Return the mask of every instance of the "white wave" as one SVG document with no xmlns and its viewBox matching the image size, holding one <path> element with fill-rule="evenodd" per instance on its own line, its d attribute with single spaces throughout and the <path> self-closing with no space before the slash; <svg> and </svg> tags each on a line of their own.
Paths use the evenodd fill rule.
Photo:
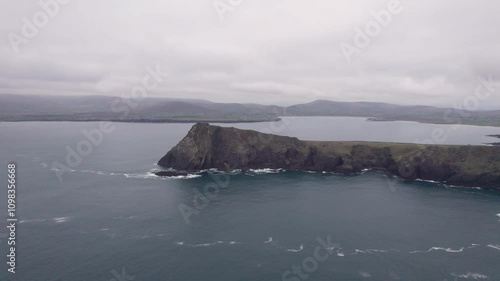
<svg viewBox="0 0 500 281">
<path fill-rule="evenodd" d="M 459 249 L 446 248 L 440 247 L 433 247 L 428 250 L 424 251 L 414 251 L 410 252 L 410 254 L 419 253 L 425 253 L 433 251 L 445 251 L 451 253 L 455 253 L 462 252 L 465 248 L 463 247 Z"/>
<path fill-rule="evenodd" d="M 257 174 L 271 174 L 283 172 L 286 170 L 280 168 L 278 169 L 264 168 L 262 169 L 249 169 L 249 173 L 250 172 Z"/>
<path fill-rule="evenodd" d="M 53 220 L 57 223 L 63 223 L 68 221 L 69 219 L 70 221 L 70 217 L 59 217 L 57 218 L 53 218 Z"/>
<path fill-rule="evenodd" d="M 392 251 L 399 252 L 399 250 L 395 249 L 382 250 L 374 249 L 367 249 L 366 251 L 371 254 L 371 253 L 375 252 L 379 252 L 384 253 Z"/>
<path fill-rule="evenodd" d="M 362 254 L 368 253 L 367 252 L 362 250 L 356 249 L 355 248 L 355 252 L 350 254 L 351 255 L 356 255 L 361 253 Z"/>
<path fill-rule="evenodd" d="M 218 244 L 216 243 L 205 243 L 201 244 L 191 245 L 189 246 L 196 247 L 207 247 L 212 246 Z"/>
<path fill-rule="evenodd" d="M 342 257 L 346 256 L 345 255 L 342 251 L 342 249 L 338 249 L 337 252 L 337 256 Z"/>
<path fill-rule="evenodd" d="M 192 245 L 188 245 L 191 247 L 207 247 L 214 246 L 218 244 L 222 244 L 224 242 L 220 241 L 216 241 L 218 242 L 208 243 L 204 243 Z"/>
<path fill-rule="evenodd" d="M 41 163 L 41 164 L 43 168 L 47 168 L 49 165 L 46 163 Z"/>
<path fill-rule="evenodd" d="M 150 235 L 145 235 L 141 237 L 141 239 L 145 239 L 150 237 Z"/>
<path fill-rule="evenodd" d="M 303 245 L 301 244 L 299 248 L 300 249 L 287 249 L 288 252 L 299 252 L 303 250 Z"/>
<path fill-rule="evenodd" d="M 417 179 L 414 181 L 425 182 L 430 183 L 434 183 L 438 184 L 442 182 L 431 180 Z"/>
<path fill-rule="evenodd" d="M 176 176 L 167 177 L 163 177 L 163 178 L 172 179 L 190 179 L 202 177 L 202 175 L 196 174 L 190 174 L 186 175 Z"/>
<path fill-rule="evenodd" d="M 240 169 L 236 169 L 228 171 L 222 171 L 215 168 L 210 168 L 212 169 L 204 170 L 199 171 L 201 172 L 205 172 L 209 174 L 219 174 L 236 175 L 242 173 L 242 170 Z"/>
<path fill-rule="evenodd" d="M 110 230 L 110 228 L 101 228 L 100 231 L 106 231 Z"/>
<path fill-rule="evenodd" d="M 500 251 L 500 245 L 489 244 L 488 246 L 487 244 L 487 247 L 498 250 Z"/>
<path fill-rule="evenodd" d="M 150 172 L 148 172 L 144 174 L 127 174 L 129 173 L 122 174 L 127 178 L 141 179 L 150 178 L 154 178 L 158 177 L 154 174 Z"/>
<path fill-rule="evenodd" d="M 25 223 L 38 223 L 46 221 L 46 219 L 31 219 L 26 220 L 20 220 L 19 222 L 20 224 Z"/>
<path fill-rule="evenodd" d="M 163 177 L 158 176 L 155 174 L 151 172 L 148 172 L 144 174 L 123 174 L 126 178 L 143 179 L 154 179 L 152 178 L 161 179 L 189 179 L 201 177 L 201 175 L 197 174 L 192 174 L 175 176 Z"/>
<path fill-rule="evenodd" d="M 500 217 L 500 213 L 495 216 Z"/>
<path fill-rule="evenodd" d="M 49 170 L 55 171 L 59 171 L 62 169 L 54 168 L 56 167 L 52 168 Z M 76 172 L 76 170 L 70 169 L 69 172 Z"/>
<path fill-rule="evenodd" d="M 232 245 L 240 244 L 240 242 L 234 241 L 230 241 L 229 244 Z"/>
<path fill-rule="evenodd" d="M 102 175 L 106 175 L 105 174 L 111 175 L 111 173 L 104 172 L 102 171 L 86 170 L 80 170 L 77 172 L 90 173 Z"/>
<path fill-rule="evenodd" d="M 482 279 L 486 279 L 490 278 L 486 275 L 479 273 L 473 273 L 469 272 L 469 273 L 458 275 L 454 273 L 451 273 L 452 276 L 460 278 L 471 279 L 478 280 Z"/>
<path fill-rule="evenodd" d="M 269 243 L 273 242 L 273 237 L 268 237 L 268 240 L 263 243 Z"/>
<path fill-rule="evenodd" d="M 227 172 L 226 173 L 226 174 L 233 175 L 239 174 L 243 172 L 242 171 L 241 169 L 233 169 L 235 170 L 231 170 Z"/>
<path fill-rule="evenodd" d="M 366 278 L 370 278 L 371 276 L 371 274 L 367 272 L 363 271 L 359 271 L 358 273 L 363 277 Z"/>
<path fill-rule="evenodd" d="M 158 176 L 151 171 L 150 172 L 140 173 L 127 173 L 109 172 L 90 170 L 71 170 L 71 172 L 76 172 L 89 173 L 101 175 L 119 176 L 123 176 L 127 178 L 136 179 L 189 179 L 201 177 L 201 175 L 199 174 L 192 174 L 175 176 L 167 177 L 162 177 Z M 56 171 L 59 169 L 55 168 L 54 168 L 50 170 L 52 170 Z"/>
<path fill-rule="evenodd" d="M 180 241 L 181 242 L 174 242 L 178 245 L 184 245 L 184 242 Z"/>
</svg>

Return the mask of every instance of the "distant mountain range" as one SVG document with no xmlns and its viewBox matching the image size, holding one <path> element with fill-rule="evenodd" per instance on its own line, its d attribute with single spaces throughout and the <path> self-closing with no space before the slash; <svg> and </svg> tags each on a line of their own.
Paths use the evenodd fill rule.
<svg viewBox="0 0 500 281">
<path fill-rule="evenodd" d="M 385 103 L 365 102 L 339 102 L 327 100 L 319 100 L 308 103 L 282 107 L 284 106 L 238 103 L 219 103 L 196 99 L 150 98 L 139 101 L 109 96 L 36 96 L 0 94 L 0 121 L 100 121 L 105 120 L 127 122 L 194 122 L 205 121 L 214 123 L 219 122 L 254 122 L 276 120 L 282 116 L 342 116 L 367 117 L 374 121 L 387 121 L 391 120 L 412 121 L 428 123 L 453 123 L 492 126 L 500 126 L 500 110 L 486 111 L 472 111 L 426 106 L 405 106 Z"/>
</svg>

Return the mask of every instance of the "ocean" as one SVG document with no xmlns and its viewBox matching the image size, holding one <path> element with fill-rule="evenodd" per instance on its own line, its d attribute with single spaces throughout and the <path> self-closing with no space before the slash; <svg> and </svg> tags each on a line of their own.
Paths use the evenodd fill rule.
<svg viewBox="0 0 500 281">
<path fill-rule="evenodd" d="M 136 281 L 185 280 L 215 280 L 219 281 L 262 280 L 500 280 L 500 191 L 455 187 L 430 182 L 408 181 L 388 177 L 381 172 L 367 171 L 359 175 L 344 175 L 273 170 L 233 171 L 225 174 L 214 170 L 179 178 L 159 178 L 150 173 L 160 168 L 155 163 L 184 136 L 193 124 L 157 124 L 115 123 L 96 145 L 85 136 L 99 128 L 99 122 L 23 122 L 19 123 L 0 123 L 0 143 L 2 192 L 0 205 L 2 226 L 0 233 L 0 280 Z M 500 128 L 427 124 L 408 122 L 369 122 L 362 118 L 334 117 L 288 117 L 277 123 L 243 123 L 222 125 L 297 137 L 306 140 L 350 140 L 482 145 L 496 140 L 485 135 L 500 134 Z M 16 274 L 7 272 L 7 167 L 9 163 L 16 163 Z M 79 149 L 87 153 L 79 159 L 67 158 L 70 153 Z M 92 143 L 90 147 L 81 144 L 86 141 Z M 63 164 L 70 170 L 60 170 Z"/>
</svg>

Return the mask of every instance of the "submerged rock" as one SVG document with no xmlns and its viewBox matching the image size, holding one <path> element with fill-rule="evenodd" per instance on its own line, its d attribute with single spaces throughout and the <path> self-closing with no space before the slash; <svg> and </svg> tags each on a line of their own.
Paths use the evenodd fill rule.
<svg viewBox="0 0 500 281">
<path fill-rule="evenodd" d="M 261 133 L 254 131 L 225 127 L 213 126 L 206 123 L 196 123 L 185 137 L 157 163 L 162 166 L 188 172 L 214 168 L 222 170 L 242 169 L 240 170 L 271 168 L 276 169 L 335 172 L 342 173 L 357 173 L 367 169 L 379 169 L 393 175 L 412 180 L 417 179 L 429 180 L 458 185 L 500 188 L 500 147 L 474 146 L 427 145 L 367 142 L 332 142 L 302 141 L 296 138 Z"/>
</svg>

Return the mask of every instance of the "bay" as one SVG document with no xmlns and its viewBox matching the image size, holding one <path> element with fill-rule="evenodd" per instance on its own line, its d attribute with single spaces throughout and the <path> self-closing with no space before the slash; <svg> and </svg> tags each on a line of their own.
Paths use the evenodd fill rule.
<svg viewBox="0 0 500 281">
<path fill-rule="evenodd" d="M 500 280 L 500 193 L 496 191 L 452 187 L 431 183 L 402 181 L 375 171 L 353 176 L 329 174 L 294 172 L 251 172 L 228 175 L 214 173 L 188 179 L 168 179 L 155 177 L 149 173 L 158 168 L 155 163 L 187 133 L 192 124 L 146 124 L 114 123 L 115 131 L 103 135 L 103 141 L 59 180 L 52 168 L 55 161 L 66 165 L 67 148 L 74 149 L 85 139 L 82 130 L 92 131 L 100 126 L 97 122 L 25 122 L 0 124 L 1 179 L 6 179 L 7 163 L 17 163 L 18 189 L 17 272 L 13 277 L 2 270 L 0 280 L 76 280 L 147 280 L 461 280 Z M 436 131 L 443 132 L 446 138 L 439 138 L 443 144 L 482 144 L 496 140 L 485 135 L 499 134 L 500 128 L 395 122 L 368 122 L 363 118 L 335 117 L 287 117 L 276 123 L 244 123 L 223 125 L 313 140 L 348 140 L 432 143 Z M 195 201 L 210 185 L 226 183 L 205 202 Z M 5 264 L 7 249 L 6 238 L 0 238 L 0 262 Z M 320 250 L 321 260 L 316 257 L 315 249 L 327 240 L 332 241 L 328 250 Z M 188 206 L 198 212 L 187 217 L 179 210 Z M 0 210 L 7 210 L 6 200 L 0 201 Z"/>
</svg>

